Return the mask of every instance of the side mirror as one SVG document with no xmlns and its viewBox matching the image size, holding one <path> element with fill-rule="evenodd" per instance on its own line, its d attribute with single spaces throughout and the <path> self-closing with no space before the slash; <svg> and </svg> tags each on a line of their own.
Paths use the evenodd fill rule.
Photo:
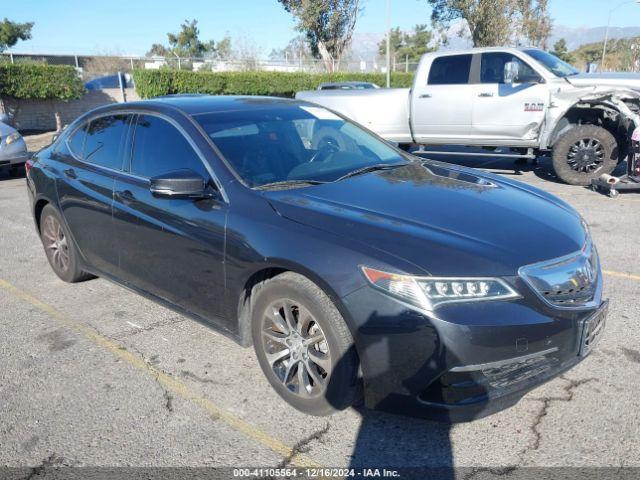
<svg viewBox="0 0 640 480">
<path fill-rule="evenodd" d="M 509 62 L 505 63 L 504 68 L 504 82 L 510 85 L 514 83 L 518 80 L 519 68 L 519 63 L 514 61 Z"/>
<path fill-rule="evenodd" d="M 211 198 L 213 193 L 205 180 L 198 174 L 190 170 L 179 170 L 155 177 L 150 179 L 150 191 L 155 196 L 163 198 L 183 198 L 196 199 Z"/>
</svg>

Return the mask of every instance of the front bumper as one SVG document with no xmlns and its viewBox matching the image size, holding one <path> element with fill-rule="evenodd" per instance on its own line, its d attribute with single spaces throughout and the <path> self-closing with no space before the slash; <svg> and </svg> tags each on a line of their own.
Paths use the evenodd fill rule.
<svg viewBox="0 0 640 480">
<path fill-rule="evenodd" d="M 445 305 L 436 310 L 437 318 L 404 305 L 369 287 L 364 287 L 342 299 L 356 327 L 354 337 L 361 361 L 365 387 L 365 406 L 400 414 L 453 422 L 468 421 L 485 416 L 513 405 L 528 391 L 571 368 L 588 354 L 582 346 L 585 325 L 600 308 L 606 309 L 606 301 L 596 309 L 555 309 L 539 299 L 518 276 L 510 279 L 522 295 L 518 300 Z"/>
<path fill-rule="evenodd" d="M 0 142 L 0 168 L 8 168 L 24 164 L 29 158 L 27 147 L 23 139 L 21 138 L 7 146 L 4 139 Z"/>
</svg>

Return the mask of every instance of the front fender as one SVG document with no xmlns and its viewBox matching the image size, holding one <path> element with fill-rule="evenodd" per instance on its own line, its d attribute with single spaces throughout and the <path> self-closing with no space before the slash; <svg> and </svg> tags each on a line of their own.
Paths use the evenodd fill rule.
<svg viewBox="0 0 640 480">
<path fill-rule="evenodd" d="M 635 127 L 640 126 L 640 115 L 630 109 L 625 100 L 631 99 L 637 102 L 640 108 L 640 94 L 631 89 L 613 89 L 602 87 L 585 87 L 566 90 L 560 90 L 552 94 L 551 108 L 548 109 L 545 121 L 547 127 L 540 138 L 540 145 L 544 148 L 551 148 L 557 139 L 566 128 L 568 124 L 563 124 L 562 120 L 566 118 L 568 112 L 579 105 L 584 104 L 594 107 L 604 107 L 620 113 L 624 125 L 630 133 Z"/>
</svg>

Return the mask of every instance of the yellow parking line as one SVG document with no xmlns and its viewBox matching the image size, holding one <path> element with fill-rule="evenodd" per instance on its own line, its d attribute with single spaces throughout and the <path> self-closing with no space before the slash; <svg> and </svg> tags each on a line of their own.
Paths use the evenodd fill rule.
<svg viewBox="0 0 640 480">
<path fill-rule="evenodd" d="M 293 454 L 291 463 L 300 467 L 321 467 L 307 456 L 295 452 L 288 446 L 244 420 L 234 415 L 191 389 L 186 385 L 173 377 L 155 368 L 141 358 L 127 351 L 125 347 L 114 342 L 99 333 L 92 328 L 76 322 L 55 308 L 41 301 L 27 292 L 0 278 L 0 287 L 16 297 L 32 305 L 62 324 L 82 334 L 92 342 L 106 349 L 129 364 L 153 377 L 156 381 L 175 394 L 198 405 L 215 418 L 223 421 L 232 428 L 263 445 L 283 457 L 287 457 Z"/>
<path fill-rule="evenodd" d="M 631 280 L 640 281 L 640 275 L 636 275 L 629 273 L 620 272 L 608 270 L 602 270 L 605 275 L 622 278 L 631 279 Z"/>
</svg>

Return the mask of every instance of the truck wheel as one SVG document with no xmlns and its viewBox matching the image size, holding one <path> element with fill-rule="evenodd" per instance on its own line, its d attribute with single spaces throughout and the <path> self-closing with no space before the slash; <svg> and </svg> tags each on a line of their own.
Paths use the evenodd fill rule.
<svg viewBox="0 0 640 480">
<path fill-rule="evenodd" d="M 592 179 L 596 179 L 603 174 L 610 174 L 615 168 L 618 162 L 618 148 L 616 138 L 604 128 L 593 125 L 580 125 L 572 128 L 565 133 L 556 141 L 552 151 L 552 161 L 555 173 L 560 179 L 569 184 L 586 186 L 590 184 Z"/>
</svg>

